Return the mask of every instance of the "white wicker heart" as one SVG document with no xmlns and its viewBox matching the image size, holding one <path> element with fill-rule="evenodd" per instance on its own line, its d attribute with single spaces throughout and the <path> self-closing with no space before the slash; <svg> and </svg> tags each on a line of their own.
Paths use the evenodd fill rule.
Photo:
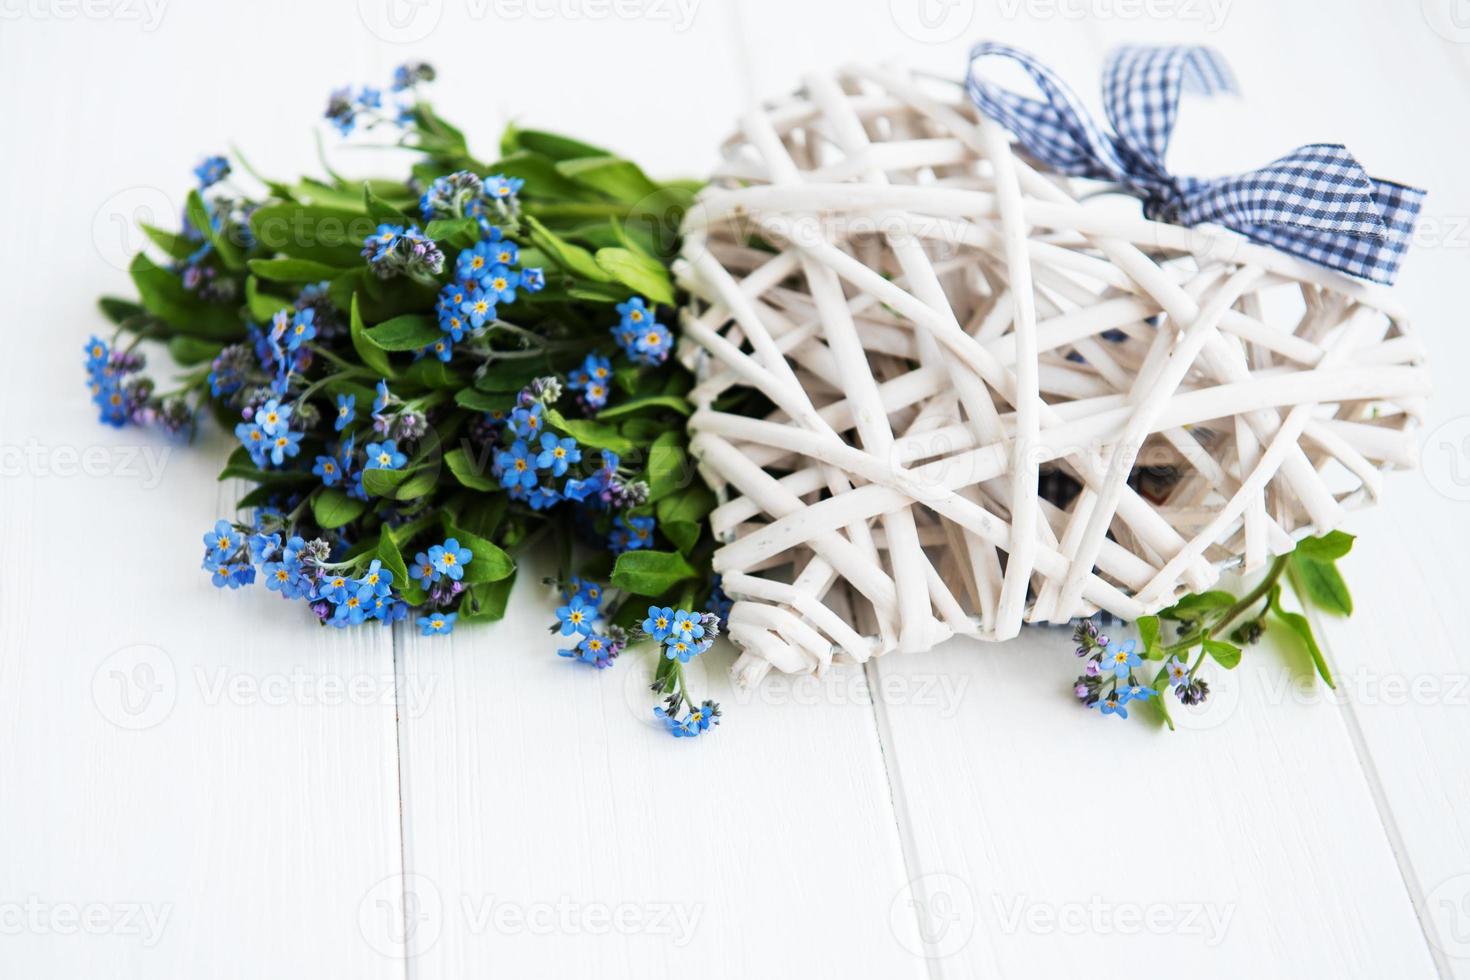
<svg viewBox="0 0 1470 980">
<path fill-rule="evenodd" d="M 1256 568 L 1300 537 L 1337 527 L 1347 507 L 1378 498 L 1382 471 L 1411 466 L 1429 380 L 1420 346 L 1386 291 L 1252 244 L 1232 233 L 1145 221 L 1136 203 L 1092 182 L 1067 180 L 1026 163 L 1001 129 L 979 117 L 959 86 L 875 68 L 807 80 L 802 92 L 744 117 L 719 172 L 687 220 L 679 277 L 695 299 L 683 315 L 683 357 L 696 371 L 693 453 L 720 500 L 711 522 L 722 544 L 713 560 L 734 603 L 728 635 L 741 649 L 736 680 L 754 684 L 769 670 L 819 672 L 835 659 L 861 662 L 892 650 L 922 651 L 956 633 L 1004 640 L 1025 622 L 1061 622 L 1102 609 L 1129 620 L 1211 585 L 1226 567 Z M 719 410 L 743 388 L 763 396 L 760 417 Z"/>
</svg>

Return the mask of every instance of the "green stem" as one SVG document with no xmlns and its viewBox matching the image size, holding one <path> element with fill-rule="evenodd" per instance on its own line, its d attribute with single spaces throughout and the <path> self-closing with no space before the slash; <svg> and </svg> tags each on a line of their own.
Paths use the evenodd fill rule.
<svg viewBox="0 0 1470 980">
<path fill-rule="evenodd" d="M 1266 596 L 1279 579 L 1288 566 L 1289 556 L 1283 555 L 1276 558 L 1265 576 L 1260 583 L 1243 597 L 1226 610 L 1225 614 L 1207 630 L 1202 628 L 1164 648 L 1165 654 L 1174 654 L 1190 649 L 1206 640 L 1215 638 L 1258 601 Z"/>
</svg>

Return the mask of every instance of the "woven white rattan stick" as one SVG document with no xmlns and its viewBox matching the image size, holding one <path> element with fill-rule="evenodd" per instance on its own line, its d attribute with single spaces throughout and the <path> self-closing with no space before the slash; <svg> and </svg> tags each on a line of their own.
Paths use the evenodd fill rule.
<svg viewBox="0 0 1470 980">
<path fill-rule="evenodd" d="M 1411 466 L 1429 381 L 1420 346 L 1386 292 L 1210 228 L 1181 228 L 1142 219 L 1134 205 L 1037 169 L 965 101 L 960 88 L 876 68 L 807 79 L 795 97 L 745 115 L 714 181 L 687 218 L 678 278 L 691 294 L 680 356 L 697 371 L 692 449 L 721 502 L 711 516 L 726 591 L 735 599 L 729 634 L 742 651 L 736 679 L 753 684 L 769 669 L 804 673 L 897 650 L 922 650 L 956 633 L 1003 640 L 1027 621 L 1062 621 L 1103 608 L 1130 619 L 1212 584 L 1225 567 L 1256 567 L 1301 536 L 1330 530 L 1348 507 L 1379 498 L 1382 471 Z"/>
</svg>

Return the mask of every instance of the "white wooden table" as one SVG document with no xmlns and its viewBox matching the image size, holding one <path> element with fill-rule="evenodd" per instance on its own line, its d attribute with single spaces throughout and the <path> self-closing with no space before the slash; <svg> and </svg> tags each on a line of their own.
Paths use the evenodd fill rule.
<svg viewBox="0 0 1470 980">
<path fill-rule="evenodd" d="M 1470 288 L 1470 25 L 1462 0 L 1307 2 L 1204 0 L 691 0 L 371 0 L 332 2 L 182 0 L 0 3 L 0 258 L 6 351 L 0 377 L 0 976 L 33 978 L 868 977 L 1470 977 L 1470 649 L 1465 642 L 1470 500 L 1470 386 L 1463 381 Z M 1390 478 L 1388 505 L 1354 520 L 1361 544 L 1345 564 L 1360 607 L 1351 623 L 1321 623 L 1343 690 L 1331 697 L 1301 679 L 1304 665 L 1266 645 L 1224 680 L 1214 702 L 1171 734 L 1082 712 L 1067 697 L 1074 665 L 1064 635 L 1042 630 L 1000 647 L 956 640 L 929 654 L 741 696 L 723 678 L 729 655 L 710 655 L 707 688 L 727 708 L 715 737 L 676 742 L 645 724 L 644 665 L 631 658 L 607 673 L 567 669 L 544 634 L 552 601 L 525 574 L 505 623 L 426 641 L 407 630 L 319 631 L 266 594 L 218 594 L 197 567 L 200 535 L 236 498 L 213 478 L 228 445 L 221 436 L 187 451 L 150 434 L 99 428 L 83 391 L 80 344 L 101 323 L 93 296 L 126 290 L 127 218 L 175 209 L 197 158 L 235 142 L 271 174 L 313 168 L 312 127 L 332 86 L 383 80 L 399 60 L 423 56 L 441 69 L 436 101 L 488 154 L 506 117 L 608 143 L 667 175 L 703 173 L 741 105 L 850 59 L 891 59 L 959 75 L 968 43 L 987 36 L 1034 49 L 1093 100 L 1102 52 L 1118 41 L 1206 41 L 1224 50 L 1244 85 L 1245 100 L 1186 106 L 1172 159 L 1179 171 L 1216 173 L 1258 165 L 1304 141 L 1343 140 L 1378 174 L 1431 188 L 1421 240 L 1400 284 L 1432 351 L 1440 390 L 1421 473 Z"/>
</svg>

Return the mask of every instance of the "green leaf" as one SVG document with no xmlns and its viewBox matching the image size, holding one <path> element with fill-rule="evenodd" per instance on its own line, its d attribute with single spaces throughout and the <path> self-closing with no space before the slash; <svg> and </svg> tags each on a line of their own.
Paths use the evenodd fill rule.
<svg viewBox="0 0 1470 980">
<path fill-rule="evenodd" d="M 523 217 L 531 232 L 531 236 L 536 245 L 561 267 L 574 274 L 598 282 L 613 282 L 613 277 L 601 268 L 590 252 L 579 246 L 569 243 L 550 231 L 534 217 L 527 215 Z"/>
<path fill-rule="evenodd" d="M 624 248 L 602 248 L 597 251 L 595 258 L 598 265 L 614 279 L 658 305 L 671 306 L 675 303 L 674 291 L 666 269 L 658 260 L 638 254 Z"/>
<path fill-rule="evenodd" d="M 343 271 L 336 267 L 305 259 L 282 258 L 280 259 L 251 259 L 248 263 L 250 271 L 261 278 L 279 282 L 298 283 L 309 283 L 332 279 Z"/>
<path fill-rule="evenodd" d="M 115 297 L 103 296 L 98 301 L 99 308 L 105 317 L 115 325 L 121 325 L 124 321 L 146 314 L 144 307 L 137 303 Z"/>
<path fill-rule="evenodd" d="M 374 193 L 370 184 L 364 183 L 363 188 L 364 203 L 369 216 L 376 222 L 406 226 L 416 224 L 409 216 L 397 208 L 385 202 Z"/>
<path fill-rule="evenodd" d="M 502 152 L 508 154 L 523 149 L 544 155 L 556 161 L 590 157 L 613 156 L 611 152 L 576 139 L 545 131 L 530 129 L 521 129 L 508 124 L 501 140 Z"/>
<path fill-rule="evenodd" d="M 1211 639 L 1203 641 L 1203 649 L 1216 661 L 1223 667 L 1227 669 L 1233 669 L 1239 664 L 1242 654 L 1241 649 L 1230 643 Z"/>
<path fill-rule="evenodd" d="M 597 194 L 569 178 L 557 169 L 555 160 L 543 154 L 523 150 L 507 155 L 488 168 L 488 172 L 502 174 L 524 180 L 527 184 L 523 194 L 535 201 L 551 201 L 554 206 L 565 202 L 597 201 Z"/>
<path fill-rule="evenodd" d="M 655 502 L 688 486 L 691 481 L 692 468 L 689 457 L 684 445 L 684 434 L 678 431 L 665 431 L 656 438 L 649 451 L 649 460 L 647 470 L 650 491 L 649 500 Z"/>
<path fill-rule="evenodd" d="M 382 375 L 386 379 L 392 380 L 396 375 L 386 354 L 378 347 L 367 340 L 366 331 L 360 314 L 357 294 L 353 292 L 350 313 L 350 338 L 355 350 L 366 366 Z"/>
<path fill-rule="evenodd" d="M 360 516 L 367 507 L 367 502 L 350 497 L 338 489 L 326 489 L 312 498 L 312 511 L 317 524 L 328 530 L 343 526 Z"/>
<path fill-rule="evenodd" d="M 1329 667 L 1317 641 L 1309 621 L 1305 616 L 1285 610 L 1280 603 L 1281 588 L 1277 586 L 1271 590 L 1269 605 L 1271 612 L 1299 638 L 1309 655 L 1317 672 L 1328 686 L 1335 689 L 1335 683 Z"/>
<path fill-rule="evenodd" d="M 379 542 L 377 550 L 377 558 L 394 574 L 394 582 L 403 591 L 413 584 L 409 578 L 407 568 L 391 529 L 388 524 L 382 524 L 380 531 Z"/>
<path fill-rule="evenodd" d="M 172 258 L 176 260 L 185 260 L 199 248 L 198 242 L 189 240 L 182 235 L 167 231 L 141 222 L 139 226 L 151 241 Z"/>
<path fill-rule="evenodd" d="M 219 354 L 221 347 L 220 343 L 203 340 L 185 335 L 177 335 L 169 340 L 168 347 L 170 355 L 176 363 L 182 366 L 190 366 L 210 362 Z"/>
<path fill-rule="evenodd" d="M 696 483 L 675 494 L 665 497 L 657 502 L 656 508 L 659 525 L 682 522 L 700 523 L 713 510 L 717 503 L 714 493 L 701 483 Z"/>
<path fill-rule="evenodd" d="M 1324 536 L 1304 538 L 1296 544 L 1296 554 L 1318 561 L 1331 562 L 1341 558 L 1348 554 L 1352 547 L 1355 537 L 1340 531 L 1333 531 Z"/>
<path fill-rule="evenodd" d="M 655 411 L 661 409 L 669 409 L 685 416 L 691 415 L 692 409 L 690 403 L 683 397 L 671 395 L 660 395 L 633 399 L 600 411 L 597 416 L 598 420 L 608 421 L 634 415 L 642 412 Z"/>
<path fill-rule="evenodd" d="M 400 378 L 407 383 L 437 390 L 456 390 L 461 388 L 465 382 L 464 378 L 450 369 L 448 365 L 434 357 L 424 357 L 412 363 L 400 373 Z"/>
<path fill-rule="evenodd" d="M 498 621 L 504 617 L 516 577 L 514 572 L 500 580 L 475 584 L 468 589 L 460 607 L 459 622 L 469 623 Z"/>
<path fill-rule="evenodd" d="M 403 315 L 389 320 L 367 330 L 364 335 L 368 341 L 383 351 L 414 351 L 430 345 L 442 337 L 443 333 L 433 317 L 421 315 Z"/>
<path fill-rule="evenodd" d="M 465 388 L 455 393 L 455 404 L 472 411 L 484 412 L 499 411 L 508 411 L 514 407 L 516 398 L 515 394 L 510 392 L 502 393 L 483 392 L 473 388 Z"/>
<path fill-rule="evenodd" d="M 632 204 L 659 191 L 658 185 L 648 178 L 635 163 L 616 157 L 600 155 L 596 156 L 561 160 L 556 165 L 560 172 L 580 185 L 588 187 L 623 203 Z"/>
<path fill-rule="evenodd" d="M 458 219 L 440 219 L 429 222 L 424 231 L 425 235 L 438 241 L 447 241 L 460 248 L 472 247 L 480 238 L 480 226 L 476 218 L 460 218 Z"/>
<path fill-rule="evenodd" d="M 212 224 L 209 211 L 198 189 L 190 191 L 186 203 L 186 210 L 190 221 L 213 245 L 221 260 L 227 268 L 237 270 L 244 267 L 244 259 L 239 245 L 228 238 L 228 223 L 221 222 L 221 227 L 217 229 Z"/>
<path fill-rule="evenodd" d="M 446 454 L 444 460 L 454 477 L 462 485 L 470 489 L 495 492 L 501 489 L 499 483 L 488 475 L 484 466 L 477 464 L 464 449 L 456 449 Z"/>
<path fill-rule="evenodd" d="M 589 420 L 567 419 L 554 409 L 548 409 L 546 413 L 547 421 L 552 427 L 577 440 L 581 445 L 597 449 L 605 449 L 622 455 L 631 452 L 635 447 L 631 442 L 619 434 L 613 427 Z"/>
<path fill-rule="evenodd" d="M 255 276 L 248 276 L 246 282 L 246 302 L 251 319 L 263 323 L 269 323 L 279 310 L 292 308 L 293 304 L 289 299 L 260 292 L 258 282 Z"/>
<path fill-rule="evenodd" d="M 177 332 L 220 341 L 231 341 L 244 337 L 245 331 L 236 306 L 205 303 L 184 289 L 178 276 L 156 265 L 142 252 L 134 257 L 129 270 L 142 303 L 146 310 L 164 321 Z"/>
<path fill-rule="evenodd" d="M 1164 654 L 1159 645 L 1160 627 L 1160 620 L 1158 616 L 1144 616 L 1139 618 L 1134 622 L 1140 634 L 1140 641 L 1144 649 L 1144 658 L 1152 660 L 1163 659 Z"/>
<path fill-rule="evenodd" d="M 462 581 L 466 584 L 501 581 L 511 575 L 515 569 L 514 563 L 504 550 L 487 539 L 449 524 L 446 528 L 446 536 L 457 540 L 461 546 L 469 549 L 473 556 L 465 567 Z"/>
<path fill-rule="evenodd" d="M 489 364 L 475 380 L 474 387 L 480 391 L 495 393 L 518 392 L 549 367 L 548 362 L 541 358 L 532 357 L 497 361 Z"/>
<path fill-rule="evenodd" d="M 637 550 L 619 555 L 610 579 L 612 585 L 634 595 L 649 596 L 660 596 L 681 582 L 697 577 L 697 572 L 682 555 L 672 552 Z"/>
<path fill-rule="evenodd" d="M 1149 699 L 1154 706 L 1160 718 L 1171 731 L 1177 730 L 1167 704 L 1167 699 L 1164 695 L 1169 686 L 1169 680 L 1167 667 L 1158 670 L 1151 686 L 1158 696 Z"/>
<path fill-rule="evenodd" d="M 1186 595 L 1173 605 L 1157 614 L 1163 619 L 1176 620 L 1191 618 L 1197 618 L 1199 614 L 1216 609 L 1228 608 L 1235 603 L 1236 598 L 1232 593 L 1220 590 L 1215 590 L 1202 593 Z"/>
<path fill-rule="evenodd" d="M 1315 605 L 1330 613 L 1346 616 L 1351 615 L 1353 608 L 1352 599 L 1345 582 L 1335 566 L 1331 562 L 1318 561 L 1293 552 L 1291 563 L 1294 573 L 1294 581 L 1305 592 L 1304 599 L 1309 599 Z"/>
<path fill-rule="evenodd" d="M 658 526 L 665 536 L 674 544 L 681 554 L 688 555 L 698 541 L 701 533 L 702 524 L 691 521 L 673 520 L 675 521 L 660 521 Z"/>
<path fill-rule="evenodd" d="M 250 223 L 259 245 L 267 251 L 312 260 L 343 270 L 362 265 L 361 250 L 365 239 L 375 232 L 378 223 L 362 211 L 341 207 L 311 206 L 288 202 L 263 205 L 251 214 Z"/>
<path fill-rule="evenodd" d="M 371 496 L 395 497 L 399 488 L 410 479 L 412 474 L 407 470 L 367 469 L 362 472 L 364 490 Z"/>
</svg>

